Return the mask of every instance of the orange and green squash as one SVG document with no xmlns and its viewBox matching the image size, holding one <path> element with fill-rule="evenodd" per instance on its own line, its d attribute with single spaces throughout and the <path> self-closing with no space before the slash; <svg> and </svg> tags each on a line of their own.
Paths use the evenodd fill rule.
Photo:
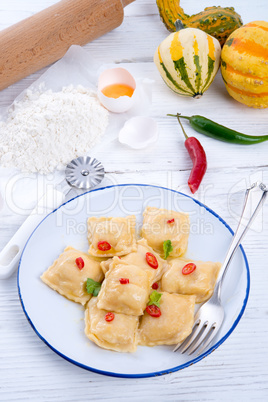
<svg viewBox="0 0 268 402">
<path fill-rule="evenodd" d="M 241 16 L 235 12 L 234 7 L 208 7 L 203 11 L 197 14 L 190 16 L 184 13 L 183 9 L 180 5 L 180 0 L 156 0 L 160 15 L 164 23 L 169 31 L 176 31 L 175 24 L 176 20 L 180 20 L 183 28 L 191 27 L 200 29 L 218 39 L 221 45 L 223 45 L 231 33 L 242 25 Z"/>
<path fill-rule="evenodd" d="M 221 68 L 222 76 L 228 92 L 234 99 L 250 107 L 257 108 L 268 108 L 268 22 L 262 21 L 254 21 L 243 26 L 232 33 L 226 42 L 222 50 L 221 59 Z"/>
</svg>

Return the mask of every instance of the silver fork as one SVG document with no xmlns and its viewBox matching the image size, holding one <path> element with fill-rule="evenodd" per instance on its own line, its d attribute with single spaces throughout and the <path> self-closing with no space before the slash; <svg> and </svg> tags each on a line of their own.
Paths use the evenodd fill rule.
<svg viewBox="0 0 268 402">
<path fill-rule="evenodd" d="M 197 355 L 201 354 L 208 346 L 215 337 L 222 325 L 224 318 L 224 309 L 221 304 L 221 295 L 222 285 L 224 278 L 234 254 L 255 217 L 259 211 L 267 195 L 268 189 L 263 183 L 257 182 L 246 190 L 244 205 L 240 221 L 229 248 L 219 273 L 213 294 L 209 300 L 200 307 L 195 316 L 192 333 L 181 343 L 176 346 L 173 351 L 175 352 L 179 350 L 182 353 L 186 353 L 190 355 L 197 352 Z"/>
</svg>

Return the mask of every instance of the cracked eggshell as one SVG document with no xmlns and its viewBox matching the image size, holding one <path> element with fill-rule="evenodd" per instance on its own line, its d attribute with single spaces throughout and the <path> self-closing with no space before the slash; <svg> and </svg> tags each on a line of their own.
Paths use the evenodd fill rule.
<svg viewBox="0 0 268 402">
<path fill-rule="evenodd" d="M 126 69 L 122 68 L 114 68 L 105 70 L 100 76 L 98 83 L 98 97 L 102 105 L 107 109 L 112 112 L 117 113 L 122 113 L 128 111 L 134 104 L 136 97 L 136 82 L 134 78 Z M 129 86 L 134 89 L 133 95 L 131 97 L 127 96 L 121 96 L 118 98 L 113 98 L 105 96 L 102 92 L 103 89 L 108 86 L 114 84 L 124 84 Z"/>
<path fill-rule="evenodd" d="M 158 129 L 156 121 L 150 117 L 142 116 L 136 116 L 126 121 L 122 129 L 120 130 L 118 140 L 119 138 L 119 142 L 128 146 L 135 149 L 140 149 L 144 148 L 153 143 L 157 141 L 158 137 Z"/>
</svg>

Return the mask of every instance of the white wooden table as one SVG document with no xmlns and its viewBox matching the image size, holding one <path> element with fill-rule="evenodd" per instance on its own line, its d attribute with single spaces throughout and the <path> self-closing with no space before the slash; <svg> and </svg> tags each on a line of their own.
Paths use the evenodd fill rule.
<svg viewBox="0 0 268 402">
<path fill-rule="evenodd" d="M 243 243 L 251 268 L 251 290 L 246 310 L 239 324 L 233 333 L 217 351 L 193 366 L 181 371 L 160 377 L 145 379 L 124 379 L 107 377 L 86 371 L 69 363 L 50 350 L 36 335 L 28 323 L 22 310 L 17 291 L 16 274 L 7 280 L 0 281 L 0 401 L 7 401 L 114 401 L 118 400 L 129 401 L 235 401 L 268 401 L 268 268 L 268 202 Z M 267 134 L 268 110 L 253 110 L 237 103 L 228 96 L 219 72 L 210 89 L 201 100 L 184 99 L 172 93 L 162 82 L 152 61 L 155 49 L 168 33 L 160 21 L 154 0 L 139 0 L 125 8 L 125 20 L 121 27 L 85 46 L 86 50 L 102 62 L 121 62 L 136 63 L 141 76 L 155 79 L 152 108 L 150 114 L 158 120 L 160 135 L 158 143 L 151 148 L 143 151 L 134 151 L 121 146 L 116 140 L 101 149 L 94 155 L 104 163 L 107 172 L 104 184 L 113 183 L 145 183 L 166 186 L 190 194 L 186 183 L 191 169 L 191 163 L 183 144 L 184 140 L 176 121 L 166 117 L 166 113 L 182 112 L 186 114 L 200 114 L 245 133 Z M 260 180 L 268 184 L 268 168 L 267 161 L 268 143 L 247 147 L 221 143 L 197 134 L 185 123 L 187 132 L 198 137 L 206 150 L 208 161 L 208 169 L 202 185 L 195 197 L 213 209 L 235 229 L 243 198 L 243 192 L 249 183 Z M 28 212 L 17 214 L 11 206 L 10 182 L 14 176 L 21 179 L 12 194 L 13 200 L 29 212 L 38 197 L 37 182 L 44 189 L 46 184 L 59 178 L 58 173 L 47 178 L 32 176 L 17 176 L 19 172 L 0 168 L 0 249 L 5 245 L 26 217 Z M 0 30 L 56 2 L 55 0 L 0 0 Z M 256 20 L 268 20 L 268 0 L 243 1 L 235 0 L 220 0 L 221 6 L 234 6 L 241 15 L 245 23 Z M 41 71 L 0 92 L 0 107 L 9 105 L 17 95 L 41 75 Z M 207 6 L 216 5 L 214 0 L 181 1 L 187 13 L 199 12 Z"/>
</svg>

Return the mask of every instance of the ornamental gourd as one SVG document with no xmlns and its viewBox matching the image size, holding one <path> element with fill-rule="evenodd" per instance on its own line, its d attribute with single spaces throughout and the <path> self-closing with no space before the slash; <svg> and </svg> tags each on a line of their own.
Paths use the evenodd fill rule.
<svg viewBox="0 0 268 402">
<path fill-rule="evenodd" d="M 235 11 L 233 7 L 226 7 L 224 8 L 219 6 L 209 7 L 205 8 L 202 12 L 190 16 L 185 13 L 182 7 L 180 7 L 180 0 L 156 0 L 160 15 L 163 22 L 169 31 L 175 31 L 176 29 L 175 24 L 176 20 L 180 20 L 184 28 L 191 27 L 200 29 L 218 39 L 222 47 L 228 37 L 235 29 L 239 28 L 242 24 L 241 16 L 237 13 Z"/>
<path fill-rule="evenodd" d="M 264 21 L 254 21 L 243 26 L 231 34 L 224 46 L 222 50 L 222 56 L 221 68 L 222 76 L 229 94 L 238 101 L 250 107 L 257 108 L 268 108 L 268 23 Z"/>
<path fill-rule="evenodd" d="M 220 61 L 221 46 L 218 40 L 198 29 L 192 28 L 186 28 L 169 35 L 158 47 L 155 53 L 154 61 L 165 83 L 175 92 L 181 95 L 196 98 L 200 98 L 209 87 L 215 77 L 219 67 Z"/>
</svg>

